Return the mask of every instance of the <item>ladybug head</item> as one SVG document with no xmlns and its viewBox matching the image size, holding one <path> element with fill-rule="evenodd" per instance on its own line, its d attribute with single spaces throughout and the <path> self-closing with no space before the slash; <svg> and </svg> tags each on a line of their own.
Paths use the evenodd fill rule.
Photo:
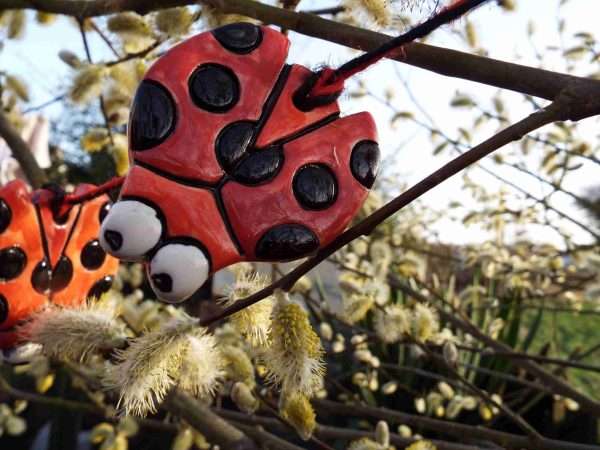
<svg viewBox="0 0 600 450">
<path fill-rule="evenodd" d="M 121 199 L 116 202 L 103 222 L 100 234 L 100 243 L 106 251 L 123 260 L 128 261 L 144 262 L 149 280 L 154 291 L 161 300 L 174 303 L 187 299 L 203 285 L 211 271 L 212 259 L 205 245 L 198 239 L 186 218 L 187 213 L 182 210 L 185 197 L 178 201 L 167 194 L 168 201 L 159 203 L 154 201 L 160 199 L 135 185 L 140 181 L 142 185 L 162 184 L 155 174 L 137 173 L 135 169 L 123 190 Z M 202 197 L 194 203 L 198 211 L 202 212 Z M 183 235 L 185 228 L 190 229 L 189 235 Z M 172 187 L 167 185 L 165 189 Z"/>
</svg>

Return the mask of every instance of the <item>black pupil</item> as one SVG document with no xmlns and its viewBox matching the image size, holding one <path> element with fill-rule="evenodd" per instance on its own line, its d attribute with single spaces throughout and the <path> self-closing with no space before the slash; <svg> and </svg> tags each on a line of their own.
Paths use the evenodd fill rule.
<svg viewBox="0 0 600 450">
<path fill-rule="evenodd" d="M 173 282 L 171 276 L 165 273 L 161 273 L 152 275 L 152 280 L 155 286 L 162 292 L 172 292 Z"/>
</svg>

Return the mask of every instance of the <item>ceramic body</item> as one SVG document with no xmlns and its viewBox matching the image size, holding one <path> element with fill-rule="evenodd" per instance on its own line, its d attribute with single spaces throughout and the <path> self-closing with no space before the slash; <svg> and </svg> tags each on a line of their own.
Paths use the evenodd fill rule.
<svg viewBox="0 0 600 450">
<path fill-rule="evenodd" d="M 16 342 L 15 326 L 24 321 L 34 312 L 48 303 L 53 303 L 65 306 L 79 305 L 89 296 L 97 297 L 109 289 L 119 261 L 105 253 L 98 243 L 100 220 L 107 212 L 109 200 L 106 195 L 72 208 L 65 221 L 56 222 L 49 207 L 37 206 L 32 203 L 32 195 L 24 181 L 15 180 L 0 188 L 0 348 L 7 348 Z M 74 193 L 82 194 L 93 188 L 93 185 L 80 185 Z"/>
<path fill-rule="evenodd" d="M 294 105 L 294 93 L 313 72 L 302 66 L 285 64 L 289 42 L 285 36 L 272 29 L 244 23 L 230 25 L 192 37 L 171 49 L 150 68 L 136 93 L 130 118 L 129 133 L 131 167 L 119 198 L 132 209 L 114 209 L 103 224 L 101 242 L 108 252 L 123 259 L 146 262 L 152 285 L 159 297 L 171 301 L 184 300 L 203 284 L 202 276 L 193 282 L 183 275 L 188 268 L 179 260 L 167 261 L 163 247 L 176 244 L 194 247 L 201 252 L 190 252 L 187 264 L 194 263 L 211 273 L 238 261 L 287 261 L 307 256 L 329 243 L 346 227 L 365 199 L 377 173 L 379 157 L 376 127 L 370 114 L 362 113 L 340 118 L 337 102 L 305 112 Z M 139 221 L 135 219 L 134 210 L 140 211 Z"/>
</svg>

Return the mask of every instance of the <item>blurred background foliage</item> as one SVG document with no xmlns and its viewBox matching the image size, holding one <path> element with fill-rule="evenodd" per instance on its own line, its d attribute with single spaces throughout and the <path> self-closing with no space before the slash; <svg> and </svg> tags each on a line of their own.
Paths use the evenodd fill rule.
<svg viewBox="0 0 600 450">
<path fill-rule="evenodd" d="M 280 436 L 293 448 L 410 449 L 499 448 L 490 437 L 439 428 L 424 418 L 520 434 L 524 431 L 515 418 L 521 418 L 546 437 L 598 445 L 598 417 L 523 369 L 521 361 L 533 361 L 594 400 L 600 401 L 599 267 L 600 206 L 598 186 L 581 193 L 573 187 L 581 169 L 600 165 L 597 137 L 574 123 L 554 123 L 494 155 L 492 166 L 469 169 L 462 174 L 463 196 L 444 210 L 419 200 L 377 228 L 368 238 L 359 238 L 295 285 L 290 300 L 272 297 L 211 330 L 219 361 L 202 375 L 222 380 L 206 397 L 211 410 L 267 448 L 285 448 L 267 437 Z M 0 364 L 0 443 L 2 448 L 207 449 L 216 444 L 172 398 L 162 406 L 152 397 L 142 419 L 116 413 L 130 397 L 102 386 L 106 365 L 126 370 L 115 362 L 114 343 L 140 336 L 152 345 L 152 331 L 161 335 L 174 318 L 187 325 L 176 332 L 187 336 L 192 317 L 203 317 L 254 292 L 288 271 L 289 265 L 242 265 L 220 274 L 204 290 L 180 308 L 157 303 L 139 265 L 123 264 L 114 288 L 102 301 L 112 324 L 104 331 L 117 341 L 94 342 L 93 351 L 52 352 L 52 342 L 40 337 L 46 353 L 32 352 L 23 364 Z M 84 182 L 100 183 L 128 171 L 126 126 L 132 95 L 146 68 L 168 48 L 193 33 L 247 18 L 222 14 L 203 5 L 162 10 L 142 16 L 131 12 L 71 23 L 84 39 L 97 33 L 113 54 L 113 60 L 99 62 L 88 52 L 83 56 L 65 48 L 58 57 L 71 68 L 72 76 L 54 102 L 61 102 L 64 113 L 51 123 L 51 179 L 66 186 Z M 427 132 L 431 143 L 425 151 L 448 158 L 468 149 L 481 137 L 507 126 L 516 117 L 501 92 L 486 100 L 466 92 L 457 92 L 450 105 L 463 120 L 452 130 L 441 129 L 415 97 L 413 104 L 398 101 L 393 87 L 382 95 L 360 80 L 348 93 L 348 104 L 368 97 L 390 113 L 390 128 L 409 123 Z M 343 0 L 331 18 L 360 26 L 397 32 L 432 11 L 435 2 Z M 563 39 L 577 44 L 559 49 L 569 71 L 600 78 L 600 55 L 596 38 L 589 29 Z M 6 66 L 0 70 L 1 106 L 17 129 L 32 110 L 26 84 Z M 50 37 L 56 16 L 8 9 L 0 12 L 1 45 L 10 46 L 13 39 L 25 39 L 32 20 L 47 27 Z M 288 356 L 286 320 L 301 334 L 295 338 L 315 380 L 310 389 L 293 384 L 282 366 Z M 377 186 L 358 215 L 365 218 L 401 189 L 392 164 L 385 164 Z M 490 239 L 480 244 L 458 244 L 436 231 L 445 219 L 489 231 Z M 452 30 L 472 52 L 483 54 L 474 24 L 467 18 L 454 25 Z M 506 178 L 493 168 L 503 166 L 535 178 L 545 189 L 543 197 Z M 184 364 L 164 369 L 163 376 L 182 388 L 184 366 L 195 361 L 184 357 Z M 475 181 L 474 170 L 486 170 L 501 181 L 499 189 Z M 521 230 L 546 230 L 559 237 L 551 242 L 529 239 Z M 565 212 L 552 202 L 556 195 L 568 196 L 574 208 Z M 523 97 L 520 107 L 539 108 L 535 98 Z M 546 54 L 558 50 L 538 48 L 539 66 L 544 66 Z M 510 352 L 499 351 L 484 338 L 508 345 Z M 519 4 L 506 0 L 500 4 L 509 13 Z M 393 84 L 410 91 L 410 85 L 400 77 Z M 558 19 L 556 33 L 565 33 L 564 23 Z M 529 32 L 532 43 L 536 25 L 533 20 Z M 302 307 L 298 313 L 285 302 Z M 389 411 L 407 413 L 400 418 Z M 33 111 L 43 115 L 43 105 Z"/>
</svg>

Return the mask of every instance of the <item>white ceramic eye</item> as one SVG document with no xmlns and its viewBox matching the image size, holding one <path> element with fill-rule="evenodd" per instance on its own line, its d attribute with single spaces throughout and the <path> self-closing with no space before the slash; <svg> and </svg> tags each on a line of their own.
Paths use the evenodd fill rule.
<svg viewBox="0 0 600 450">
<path fill-rule="evenodd" d="M 100 244 L 106 252 L 120 259 L 128 261 L 141 261 L 146 253 L 156 246 L 162 234 L 162 225 L 157 212 L 151 207 L 141 202 L 133 200 L 123 200 L 115 203 L 102 223 L 100 234 Z"/>
<path fill-rule="evenodd" d="M 159 299 L 171 303 L 176 303 L 184 301 L 196 292 L 205 282 L 209 274 L 209 262 L 203 251 L 196 246 L 178 243 L 172 243 L 164 246 L 158 250 L 150 262 L 147 270 L 152 287 Z"/>
</svg>

